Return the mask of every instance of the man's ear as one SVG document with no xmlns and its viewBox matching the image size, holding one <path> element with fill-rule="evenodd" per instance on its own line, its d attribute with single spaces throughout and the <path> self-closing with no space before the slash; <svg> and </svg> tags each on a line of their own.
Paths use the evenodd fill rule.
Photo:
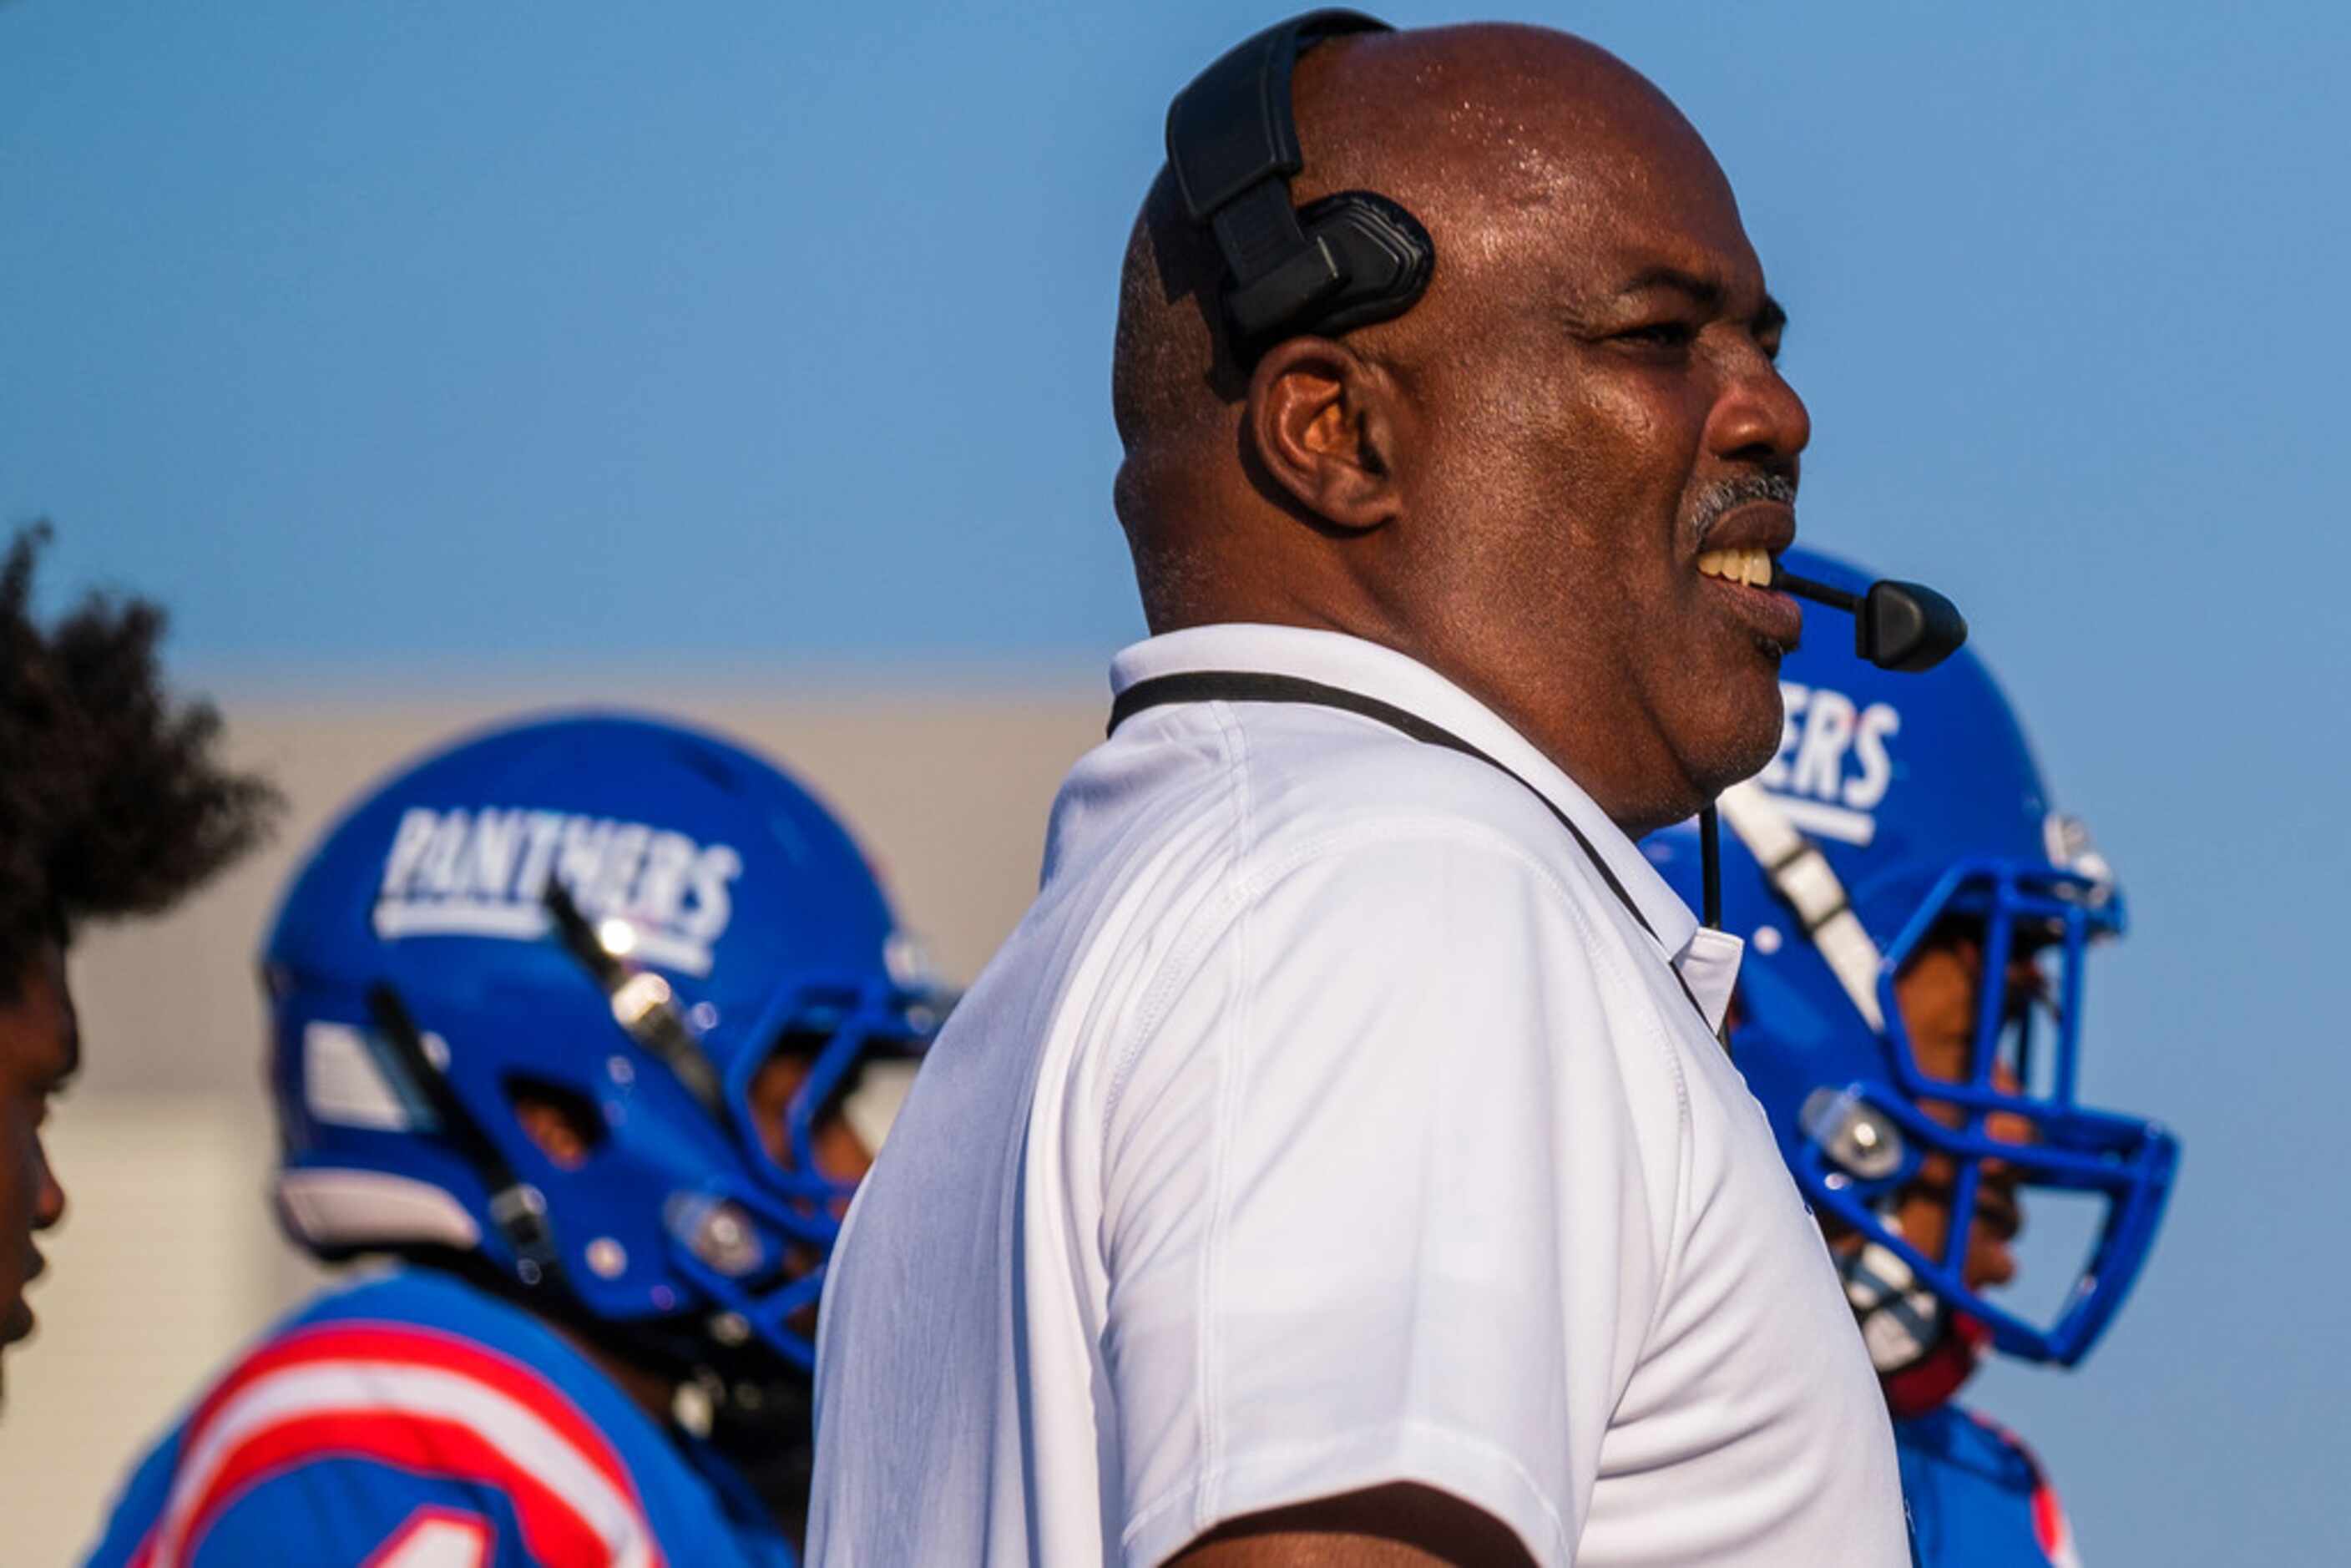
<svg viewBox="0 0 2351 1568">
<path fill-rule="evenodd" d="M 1307 512 L 1343 531 L 1365 531 L 1392 522 L 1402 509 L 1394 475 L 1397 428 L 1393 380 L 1342 343 L 1332 339 L 1303 337 L 1284 340 L 1265 352 L 1251 376 L 1242 429 L 1259 464 L 1272 482 Z"/>
</svg>

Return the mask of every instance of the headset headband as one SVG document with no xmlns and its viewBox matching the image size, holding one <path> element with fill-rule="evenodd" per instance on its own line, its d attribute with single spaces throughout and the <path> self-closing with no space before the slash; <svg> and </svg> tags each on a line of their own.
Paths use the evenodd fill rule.
<svg viewBox="0 0 2351 1568">
<path fill-rule="evenodd" d="M 1211 228 L 1227 267 L 1221 299 L 1237 355 L 1246 360 L 1280 336 L 1339 330 L 1401 314 L 1421 297 L 1433 269 L 1435 248 L 1424 227 L 1401 204 L 1368 190 L 1338 193 L 1297 210 L 1291 204 L 1288 181 L 1304 167 L 1292 107 L 1291 78 L 1298 54 L 1326 37 L 1394 29 L 1362 13 L 1332 9 L 1305 13 L 1262 31 L 1231 49 L 1197 76 L 1169 105 L 1165 132 L 1168 163 L 1190 221 Z"/>
</svg>

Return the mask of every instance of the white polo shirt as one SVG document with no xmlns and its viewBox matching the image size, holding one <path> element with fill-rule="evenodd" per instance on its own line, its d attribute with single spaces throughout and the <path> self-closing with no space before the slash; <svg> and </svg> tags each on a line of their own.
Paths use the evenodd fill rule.
<svg viewBox="0 0 2351 1568">
<path fill-rule="evenodd" d="M 1440 1488 L 1508 1524 L 1540 1564 L 1899 1565 L 1909 1561 L 1886 1409 L 1817 1229 L 1783 1168 L 1763 1115 L 1711 1033 L 1737 968 L 1737 940 L 1701 929 L 1631 842 L 1520 735 L 1451 683 L 1399 653 L 1332 632 L 1228 624 L 1154 638 L 1117 656 L 1113 686 L 1197 670 L 1284 674 L 1381 700 L 1450 730 L 1526 779 L 1350 711 L 1267 702 L 1198 701 L 1140 711 L 1075 767 L 1054 805 L 1039 901 L 955 1012 L 855 1204 L 831 1273 L 820 1330 L 811 1562 L 820 1565 L 1160 1563 L 1224 1520 L 1398 1480 Z M 1581 828 L 1642 921 L 1527 784 Z"/>
</svg>

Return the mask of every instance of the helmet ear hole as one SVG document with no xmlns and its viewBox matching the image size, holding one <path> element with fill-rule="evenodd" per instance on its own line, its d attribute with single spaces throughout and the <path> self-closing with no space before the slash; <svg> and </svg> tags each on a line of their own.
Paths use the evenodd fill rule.
<svg viewBox="0 0 2351 1568">
<path fill-rule="evenodd" d="M 594 1102 L 574 1088 L 536 1076 L 515 1074 L 502 1080 L 502 1088 L 520 1126 L 548 1158 L 560 1169 L 572 1170 L 580 1167 L 609 1137 L 609 1127 Z"/>
</svg>

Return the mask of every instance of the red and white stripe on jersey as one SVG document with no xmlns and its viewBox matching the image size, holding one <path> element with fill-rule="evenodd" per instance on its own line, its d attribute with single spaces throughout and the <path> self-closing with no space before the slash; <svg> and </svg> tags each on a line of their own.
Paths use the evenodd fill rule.
<svg viewBox="0 0 2351 1568">
<path fill-rule="evenodd" d="M 427 1504 L 416 1510 L 394 1534 L 366 1559 L 360 1568 L 487 1568 L 495 1548 L 495 1531 L 489 1521 L 477 1514 Z"/>
<path fill-rule="evenodd" d="M 2036 1455 L 2013 1432 L 1990 1418 L 1971 1411 L 1968 1413 L 1979 1426 L 1992 1433 L 2025 1462 L 2034 1484 L 2031 1505 L 2035 1541 L 2053 1568 L 2082 1568 L 2067 1513 Z"/>
<path fill-rule="evenodd" d="M 2056 1493 L 2034 1460 L 2035 1488 L 2032 1502 L 2034 1530 L 2037 1542 L 2046 1554 L 2053 1568 L 2082 1568 L 2068 1518 Z"/>
<path fill-rule="evenodd" d="M 256 1352 L 209 1395 L 184 1428 L 174 1480 L 162 1514 L 131 1561 L 131 1568 L 183 1568 L 214 1521 L 250 1488 L 309 1459 L 373 1459 L 413 1473 L 494 1487 L 510 1501 L 531 1560 L 557 1568 L 661 1568 L 662 1560 L 632 1482 L 613 1448 L 559 1389 L 522 1364 L 455 1336 L 405 1325 L 354 1322 L 319 1325 L 292 1333 Z"/>
</svg>

